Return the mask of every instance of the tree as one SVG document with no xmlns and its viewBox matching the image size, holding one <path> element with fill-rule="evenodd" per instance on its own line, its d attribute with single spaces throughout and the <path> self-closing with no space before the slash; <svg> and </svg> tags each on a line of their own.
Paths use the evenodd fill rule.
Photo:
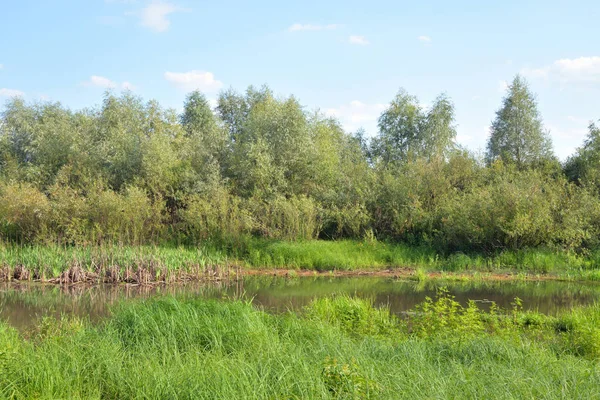
<svg viewBox="0 0 600 400">
<path fill-rule="evenodd" d="M 514 163 L 520 169 L 554 159 L 551 140 L 548 133 L 544 131 L 534 95 L 530 92 L 527 82 L 521 77 L 517 75 L 509 87 L 507 96 L 503 100 L 502 106 L 497 112 L 491 127 L 491 135 L 487 148 L 487 159 L 489 163 L 499 159 L 508 163 Z"/>
<path fill-rule="evenodd" d="M 73 113 L 62 107 L 60 103 L 40 102 L 28 106 L 20 97 L 8 102 L 3 115 L 2 124 L 4 133 L 0 132 L 0 141 L 5 142 L 2 147 L 6 150 L 0 156 L 4 163 L 17 163 L 21 168 L 22 176 L 28 181 L 37 185 L 41 188 L 45 188 L 52 184 L 57 173 L 64 166 L 74 161 L 81 152 L 79 148 L 83 115 Z"/>
<path fill-rule="evenodd" d="M 181 122 L 188 136 L 200 135 L 206 132 L 212 132 L 216 127 L 216 120 L 209 103 L 205 96 L 199 91 L 192 91 L 186 98 L 184 105 L 184 111 L 181 117 Z"/>
<path fill-rule="evenodd" d="M 419 141 L 420 131 L 424 118 L 421 108 L 416 97 L 408 94 L 404 89 L 400 89 L 396 96 L 389 106 L 381 115 L 378 122 L 379 134 L 374 140 L 372 144 L 372 152 L 374 157 L 379 159 L 385 163 L 396 162 L 405 159 L 410 152 L 415 150 L 415 145 Z"/>
<path fill-rule="evenodd" d="M 292 97 L 280 100 L 273 97 L 269 93 L 265 96 L 257 96 L 257 92 L 250 88 L 247 93 L 246 102 L 249 110 L 233 145 L 232 166 L 234 177 L 239 180 L 240 186 L 248 194 L 259 188 L 264 193 L 274 190 L 279 190 L 288 194 L 301 192 L 305 182 L 311 178 L 306 170 L 308 166 L 306 161 L 309 157 L 308 153 L 312 151 L 310 132 L 308 128 L 306 116 L 301 106 L 296 99 Z M 266 165 L 259 165 L 258 160 L 263 160 Z M 255 160 L 253 164 L 247 164 L 251 158 Z M 269 183 L 265 184 L 267 177 Z"/>
<path fill-rule="evenodd" d="M 427 113 L 425 120 L 419 132 L 419 154 L 429 159 L 434 156 L 447 156 L 450 151 L 455 148 L 456 130 L 454 124 L 455 117 L 454 112 L 454 105 L 449 97 L 444 93 L 436 98 L 432 107 Z"/>
<path fill-rule="evenodd" d="M 454 126 L 454 105 L 446 94 L 439 95 L 430 109 L 425 114 L 416 97 L 408 94 L 405 90 L 401 89 L 389 106 L 382 114 L 379 119 L 379 136 L 373 141 L 371 150 L 373 158 L 378 158 L 385 163 L 396 162 L 407 159 L 410 155 L 430 159 L 435 156 L 446 156 L 455 146 L 456 130 Z"/>
<path fill-rule="evenodd" d="M 594 123 L 590 123 L 589 127 L 589 131 L 583 146 L 577 149 L 576 153 L 567 160 L 565 164 L 565 173 L 570 180 L 582 184 L 592 184 L 600 187 L 600 128 Z"/>
<path fill-rule="evenodd" d="M 225 124 L 229 132 L 231 142 L 235 142 L 242 133 L 246 121 L 251 110 L 258 104 L 273 98 L 273 93 L 265 84 L 258 90 L 251 86 L 247 89 L 245 96 L 238 93 L 232 89 L 227 90 L 220 93 L 216 109 L 218 115 Z"/>
<path fill-rule="evenodd" d="M 198 91 L 194 91 L 187 96 L 184 106 L 184 111 L 181 117 L 181 123 L 186 133 L 186 137 L 192 142 L 191 146 L 194 150 L 196 158 L 199 158 L 205 161 L 212 159 L 222 162 L 227 144 L 227 134 L 222 124 L 219 124 L 216 116 L 211 109 L 209 102 L 203 94 Z"/>
</svg>

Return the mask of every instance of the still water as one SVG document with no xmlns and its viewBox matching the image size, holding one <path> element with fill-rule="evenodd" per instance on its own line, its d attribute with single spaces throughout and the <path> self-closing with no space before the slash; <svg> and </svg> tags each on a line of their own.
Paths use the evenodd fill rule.
<svg viewBox="0 0 600 400">
<path fill-rule="evenodd" d="M 524 308 L 552 314 L 577 305 L 588 304 L 600 300 L 600 285 L 588 283 L 536 282 L 469 282 L 465 283 L 430 281 L 422 283 L 388 278 L 358 277 L 332 278 L 328 277 L 292 278 L 260 276 L 244 278 L 238 281 L 204 284 L 153 286 L 108 285 L 60 287 L 52 285 L 28 284 L 0 284 L 0 319 L 22 330 L 32 328 L 40 318 L 48 316 L 75 315 L 97 322 L 109 314 L 111 306 L 124 300 L 140 299 L 168 295 L 183 297 L 198 297 L 215 298 L 223 300 L 241 298 L 250 300 L 259 307 L 271 312 L 297 311 L 315 298 L 340 293 L 373 299 L 377 305 L 388 305 L 393 312 L 398 314 L 409 310 L 429 296 L 434 297 L 439 287 L 445 287 L 462 303 L 472 300 L 480 301 L 483 308 L 493 301 L 503 308 L 510 308 L 516 296 L 522 299 Z"/>
</svg>

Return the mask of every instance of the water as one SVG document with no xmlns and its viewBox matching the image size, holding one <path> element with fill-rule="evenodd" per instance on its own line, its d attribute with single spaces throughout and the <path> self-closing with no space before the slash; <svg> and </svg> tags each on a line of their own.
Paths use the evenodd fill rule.
<svg viewBox="0 0 600 400">
<path fill-rule="evenodd" d="M 331 278 L 327 277 L 293 278 L 259 276 L 226 283 L 196 284 L 161 286 L 153 287 L 118 285 L 80 286 L 64 288 L 52 285 L 30 284 L 10 284 L 0 285 L 0 319 L 24 331 L 34 327 L 40 318 L 48 316 L 75 315 L 88 318 L 93 322 L 97 322 L 108 315 L 111 306 L 123 300 L 167 295 L 224 299 L 245 298 L 270 312 L 284 312 L 288 310 L 299 310 L 315 298 L 340 293 L 373 298 L 378 305 L 387 304 L 395 314 L 410 310 L 427 296 L 434 297 L 438 287 L 444 286 L 463 304 L 470 300 L 479 300 L 482 307 L 487 307 L 492 300 L 504 308 L 510 308 L 515 296 L 523 300 L 524 308 L 551 314 L 579 305 L 592 303 L 600 299 L 600 285 L 590 283 L 536 282 L 479 282 L 453 283 L 433 281 L 421 283 L 388 278 L 358 277 Z"/>
</svg>

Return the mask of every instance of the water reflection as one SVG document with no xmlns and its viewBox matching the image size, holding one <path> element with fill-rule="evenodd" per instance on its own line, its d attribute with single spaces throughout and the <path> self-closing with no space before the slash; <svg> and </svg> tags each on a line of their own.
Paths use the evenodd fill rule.
<svg viewBox="0 0 600 400">
<path fill-rule="evenodd" d="M 0 286 L 0 318 L 20 329 L 28 329 L 35 325 L 38 319 L 45 316 L 60 317 L 63 313 L 85 317 L 95 322 L 108 315 L 111 305 L 127 299 L 138 299 L 167 295 L 182 297 L 200 297 L 224 299 L 241 298 L 251 299 L 257 305 L 271 312 L 281 312 L 289 310 L 298 310 L 315 298 L 340 293 L 373 298 L 377 304 L 387 304 L 395 314 L 408 310 L 424 300 L 426 296 L 433 297 L 438 287 L 444 286 L 462 303 L 472 300 L 482 300 L 493 301 L 503 308 L 510 308 L 515 297 L 522 298 L 525 309 L 531 309 L 550 314 L 582 304 L 588 304 L 600 299 L 600 286 L 593 284 L 550 282 L 483 282 L 451 283 L 435 281 L 421 283 L 384 278 L 363 277 L 347 278 L 324 278 L 246 277 L 237 281 L 196 284 L 161 286 L 108 285 L 59 287 L 50 285 L 28 284 L 7 284 Z M 480 306 L 485 307 L 489 304 L 484 301 Z"/>
</svg>

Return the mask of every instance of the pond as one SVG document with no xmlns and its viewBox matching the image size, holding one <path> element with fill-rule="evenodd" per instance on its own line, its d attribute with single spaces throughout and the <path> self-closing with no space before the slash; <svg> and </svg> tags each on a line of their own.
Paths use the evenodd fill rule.
<svg viewBox="0 0 600 400">
<path fill-rule="evenodd" d="M 0 319 L 23 331 L 31 328 L 43 317 L 50 316 L 73 315 L 88 318 L 94 323 L 109 314 L 110 306 L 123 300 L 169 295 L 185 297 L 206 297 L 226 300 L 240 298 L 247 299 L 269 312 L 297 311 L 315 298 L 340 293 L 372 298 L 377 305 L 389 305 L 392 312 L 399 314 L 409 310 L 429 296 L 434 297 L 438 288 L 445 287 L 463 304 L 470 300 L 477 300 L 482 307 L 488 307 L 492 300 L 501 307 L 509 309 L 516 296 L 523 300 L 523 308 L 551 314 L 580 305 L 592 303 L 600 299 L 600 285 L 589 283 L 570 283 L 550 281 L 528 282 L 487 281 L 467 282 L 454 282 L 434 281 L 418 282 L 387 278 L 365 277 L 303 277 L 293 278 L 262 276 L 249 276 L 236 281 L 214 283 L 159 286 L 105 285 L 60 287 L 55 285 L 27 284 L 0 284 Z"/>
</svg>

